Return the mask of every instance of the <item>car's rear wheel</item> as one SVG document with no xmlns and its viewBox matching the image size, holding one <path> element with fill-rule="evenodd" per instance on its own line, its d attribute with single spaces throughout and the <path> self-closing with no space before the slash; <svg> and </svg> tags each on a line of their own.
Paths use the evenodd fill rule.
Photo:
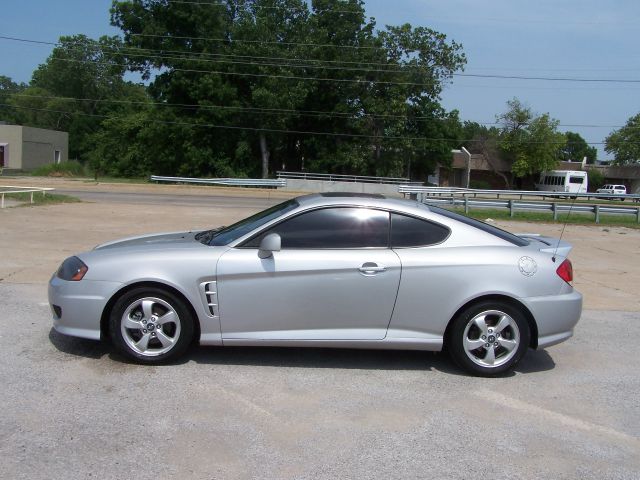
<svg viewBox="0 0 640 480">
<path fill-rule="evenodd" d="M 448 350 L 455 363 L 464 369 L 476 375 L 487 376 L 495 376 L 511 370 L 522 359 L 528 347 L 530 338 L 529 326 L 526 319 L 520 310 L 506 303 L 500 302 L 488 301 L 473 305 L 466 309 L 453 321 L 447 340 Z"/>
<path fill-rule="evenodd" d="M 163 289 L 142 287 L 132 290 L 126 293 L 117 300 L 111 312 L 110 321 L 110 334 L 116 347 L 127 356 L 139 362 L 148 364 L 163 363 L 177 358 L 185 352 L 191 343 L 194 333 L 194 321 L 188 309 L 182 300 L 173 294 Z"/>
</svg>

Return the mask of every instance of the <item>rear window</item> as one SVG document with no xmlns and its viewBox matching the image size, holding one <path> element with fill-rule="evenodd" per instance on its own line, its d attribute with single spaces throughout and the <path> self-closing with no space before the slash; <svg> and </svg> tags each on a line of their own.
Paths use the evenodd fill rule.
<svg viewBox="0 0 640 480">
<path fill-rule="evenodd" d="M 449 235 L 449 229 L 443 226 L 429 221 L 395 213 L 391 213 L 391 248 L 416 247 L 434 245 L 443 242 Z"/>
<path fill-rule="evenodd" d="M 529 241 L 492 225 L 486 223 L 439 207 L 429 206 L 428 208 L 435 213 L 437 213 L 445 217 L 450 218 L 465 224 L 479 229 L 485 232 L 493 235 L 501 239 L 509 242 L 517 246 L 525 246 L 529 245 Z"/>
</svg>

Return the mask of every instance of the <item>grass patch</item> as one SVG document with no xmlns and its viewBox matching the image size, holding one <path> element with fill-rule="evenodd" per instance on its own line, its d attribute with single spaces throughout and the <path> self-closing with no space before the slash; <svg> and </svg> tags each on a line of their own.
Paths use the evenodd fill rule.
<svg viewBox="0 0 640 480">
<path fill-rule="evenodd" d="M 48 192 L 44 195 L 40 192 L 33 192 L 33 205 L 31 202 L 31 193 L 20 192 L 18 193 L 5 193 L 5 201 L 10 200 L 21 202 L 23 206 L 50 205 L 64 203 L 75 203 L 82 201 L 76 197 L 61 194 L 57 194 Z"/>
<path fill-rule="evenodd" d="M 73 160 L 71 161 L 63 162 L 56 164 L 50 164 L 44 165 L 35 169 L 31 172 L 32 176 L 64 177 L 76 177 L 85 175 L 85 167 L 78 162 Z"/>
<path fill-rule="evenodd" d="M 632 228 L 640 228 L 636 216 L 624 216 L 600 214 L 600 223 L 596 224 L 594 215 L 589 213 L 567 212 L 558 213 L 557 220 L 553 221 L 553 214 L 550 212 L 515 212 L 512 218 L 508 210 L 490 209 L 479 209 L 471 210 L 466 215 L 463 208 L 456 208 L 454 211 L 473 218 L 483 220 L 490 218 L 496 220 L 552 223 L 562 224 L 595 225 L 622 226 Z"/>
</svg>

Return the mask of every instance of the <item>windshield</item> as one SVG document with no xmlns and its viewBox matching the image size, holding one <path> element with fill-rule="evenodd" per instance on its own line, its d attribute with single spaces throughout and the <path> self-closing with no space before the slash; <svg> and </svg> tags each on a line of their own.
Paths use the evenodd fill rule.
<svg viewBox="0 0 640 480">
<path fill-rule="evenodd" d="M 226 245 L 287 212 L 292 210 L 299 206 L 298 202 L 292 199 L 269 208 L 234 224 L 214 231 L 203 232 L 196 238 L 203 243 L 213 246 L 219 246 Z M 204 234 L 211 232 L 210 236 Z"/>
</svg>

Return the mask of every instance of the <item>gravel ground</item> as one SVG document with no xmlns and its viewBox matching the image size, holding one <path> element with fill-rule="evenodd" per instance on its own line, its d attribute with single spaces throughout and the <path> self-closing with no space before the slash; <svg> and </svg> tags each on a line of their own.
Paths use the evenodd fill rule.
<svg viewBox="0 0 640 480">
<path fill-rule="evenodd" d="M 564 236 L 576 246 L 572 253 L 578 289 L 585 293 L 586 310 L 573 339 L 544 351 L 530 352 L 513 375 L 496 379 L 479 379 L 460 374 L 444 355 L 430 353 L 308 349 L 242 348 L 196 348 L 178 365 L 155 367 L 134 366 L 118 356 L 108 344 L 62 336 L 52 330 L 46 296 L 46 281 L 63 257 L 109 239 L 145 232 L 186 229 L 226 223 L 258 210 L 258 204 L 278 201 L 275 194 L 251 191 L 251 202 L 240 195 L 237 205 L 173 205 L 145 200 L 144 204 L 107 202 L 4 209 L 0 215 L 0 318 L 0 479 L 183 478 L 211 479 L 276 478 L 468 478 L 480 476 L 501 479 L 549 478 L 640 479 L 640 360 L 636 351 L 640 314 L 635 288 L 640 275 L 640 231 L 628 229 L 568 226 Z M 511 230 L 559 234 L 559 226 L 504 223 Z M 144 186 L 144 194 L 181 195 L 179 187 Z M 135 191 L 135 186 L 99 186 L 110 191 Z M 211 195 L 211 191 L 189 188 L 184 195 Z M 82 185 L 83 189 L 96 191 L 97 185 Z"/>
<path fill-rule="evenodd" d="M 148 367 L 129 364 L 106 344 L 62 336 L 51 329 L 44 286 L 1 283 L 3 329 L 0 339 L 0 405 L 0 478 L 12 479 L 161 478 L 233 479 L 256 478 L 430 478 L 557 479 L 634 479 L 640 471 L 640 376 L 640 361 L 635 351 L 639 314 L 586 311 L 573 340 L 541 352 L 530 352 L 512 376 L 495 379 L 471 378 L 454 369 L 445 355 L 428 353 L 313 349 L 241 348 L 197 348 L 178 366 Z"/>
</svg>

